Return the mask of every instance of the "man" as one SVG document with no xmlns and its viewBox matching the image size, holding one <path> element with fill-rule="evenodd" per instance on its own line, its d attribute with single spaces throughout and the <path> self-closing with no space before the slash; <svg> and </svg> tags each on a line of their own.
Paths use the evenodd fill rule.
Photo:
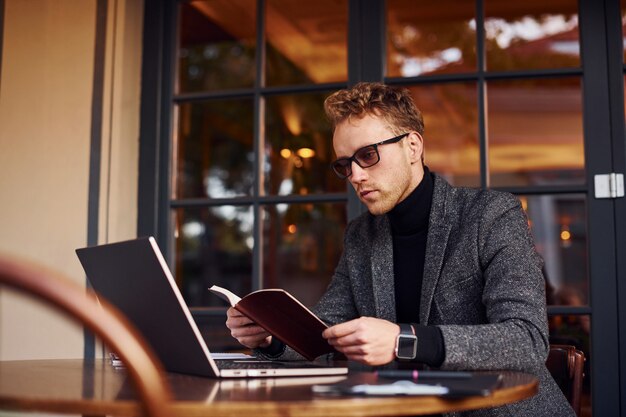
<svg viewBox="0 0 626 417">
<path fill-rule="evenodd" d="M 350 223 L 345 231 L 344 251 L 328 289 L 313 310 L 331 326 L 323 334 L 330 344 L 349 359 L 369 365 L 382 365 L 397 360 L 411 361 L 445 369 L 483 370 L 506 369 L 526 371 L 537 376 L 540 382 L 539 393 L 530 399 L 506 406 L 472 412 L 467 415 L 504 416 L 568 416 L 575 415 L 545 366 L 549 346 L 542 261 L 535 250 L 525 215 L 518 200 L 510 194 L 493 191 L 451 187 L 443 178 L 431 173 L 424 164 L 423 120 L 408 91 L 395 89 L 378 83 L 360 83 L 350 89 L 338 91 L 325 100 L 325 109 L 334 129 L 333 144 L 337 159 L 332 166 L 337 175 L 349 181 L 368 211 Z M 271 358 L 293 358 L 295 353 L 234 309 L 229 309 L 226 324 L 239 342 Z"/>
</svg>

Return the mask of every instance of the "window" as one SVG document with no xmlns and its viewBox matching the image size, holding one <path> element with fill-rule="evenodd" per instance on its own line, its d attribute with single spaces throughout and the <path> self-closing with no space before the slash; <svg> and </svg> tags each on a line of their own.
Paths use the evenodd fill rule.
<svg viewBox="0 0 626 417">
<path fill-rule="evenodd" d="M 331 133 L 322 113 L 322 101 L 332 91 L 360 81 L 380 81 L 408 88 L 425 116 L 425 164 L 455 185 L 501 189 L 517 195 L 526 211 L 539 253 L 544 257 L 551 339 L 578 345 L 587 355 L 586 391 L 594 384 L 593 411 L 603 415 L 618 414 L 621 389 L 615 363 L 625 364 L 616 348 L 625 337 L 618 321 L 620 300 L 626 297 L 623 258 L 626 228 L 622 220 L 623 200 L 596 200 L 593 192 L 594 174 L 624 171 L 624 57 L 621 10 L 618 3 L 575 0 L 512 2 L 477 0 L 473 2 L 410 0 L 323 0 L 315 3 L 290 0 L 174 0 L 146 4 L 146 52 L 142 106 L 142 159 L 140 174 L 139 234 L 156 234 L 167 255 L 196 319 L 213 348 L 233 343 L 223 326 L 223 304 L 205 289 L 214 282 L 241 293 L 268 286 L 284 287 L 311 306 L 327 284 L 341 252 L 342 236 L 347 220 L 363 210 L 356 197 L 327 168 L 332 157 Z M 584 415 L 591 415 L 590 394 L 583 404 Z M 154 79 L 155 66 L 164 71 Z M 619 367 L 623 379 L 626 367 Z"/>
<path fill-rule="evenodd" d="M 527 214 L 538 252 L 545 260 L 546 287 L 550 309 L 550 330 L 553 343 L 572 343 L 585 352 L 589 364 L 592 358 L 590 354 L 589 285 L 585 151 L 583 136 L 583 102 L 577 0 L 548 3 L 534 2 L 515 3 L 486 0 L 477 6 L 472 2 L 440 1 L 386 0 L 386 82 L 408 88 L 425 116 L 425 164 L 455 185 L 491 187 L 515 193 Z M 573 315 L 558 315 L 561 305 L 571 309 Z M 589 402 L 590 388 L 588 372 L 585 398 Z"/>
<path fill-rule="evenodd" d="M 347 82 L 347 1 L 326 0 L 314 3 L 273 0 L 258 2 L 254 0 L 203 0 L 178 3 L 175 85 L 173 93 L 173 132 L 171 154 L 170 238 L 177 280 L 187 302 L 200 314 L 222 316 L 225 304 L 206 290 L 212 284 L 223 286 L 241 295 L 262 287 L 283 287 L 307 305 L 312 305 L 325 290 L 342 250 L 342 232 L 346 224 L 346 182 L 338 180 L 329 168 L 333 155 L 330 127 L 323 112 L 323 101 L 328 94 Z"/>
</svg>

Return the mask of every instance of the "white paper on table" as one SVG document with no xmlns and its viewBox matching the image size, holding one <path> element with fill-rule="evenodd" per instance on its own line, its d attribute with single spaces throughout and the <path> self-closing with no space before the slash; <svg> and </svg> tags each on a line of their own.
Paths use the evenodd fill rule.
<svg viewBox="0 0 626 417">
<path fill-rule="evenodd" d="M 388 384 L 379 385 L 363 384 L 351 386 L 331 385 L 315 385 L 312 391 L 322 394 L 348 394 L 388 396 L 397 395 L 444 395 L 449 393 L 449 388 L 438 385 L 420 384 L 405 380 L 401 380 Z"/>
</svg>

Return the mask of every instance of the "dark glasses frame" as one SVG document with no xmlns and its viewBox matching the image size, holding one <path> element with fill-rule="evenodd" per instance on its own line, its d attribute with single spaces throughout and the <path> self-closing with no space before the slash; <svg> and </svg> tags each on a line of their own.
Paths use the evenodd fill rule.
<svg viewBox="0 0 626 417">
<path fill-rule="evenodd" d="M 388 139 L 362 147 L 356 150 L 352 156 L 348 158 L 339 158 L 331 163 L 331 167 L 337 176 L 341 179 L 346 179 L 352 175 L 352 171 L 351 167 L 352 161 L 362 168 L 368 168 L 377 164 L 380 160 L 380 155 L 378 151 L 378 146 L 395 143 L 398 142 L 411 133 L 407 132 L 389 139 Z M 358 155 L 362 155 L 367 154 L 371 149 L 375 154 L 375 161 L 371 162 L 366 162 L 359 159 Z"/>
</svg>

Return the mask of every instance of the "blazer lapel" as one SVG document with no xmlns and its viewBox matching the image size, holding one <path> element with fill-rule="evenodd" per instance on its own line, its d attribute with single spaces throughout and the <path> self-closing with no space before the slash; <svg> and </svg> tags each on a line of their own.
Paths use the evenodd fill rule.
<svg viewBox="0 0 626 417">
<path fill-rule="evenodd" d="M 446 203 L 449 187 L 447 183 L 439 177 L 435 176 L 434 186 L 426 247 L 425 262 L 422 286 L 422 291 L 420 303 L 420 324 L 428 324 L 429 315 L 436 286 L 440 276 L 447 244 L 451 228 L 450 222 L 446 220 Z"/>
<path fill-rule="evenodd" d="M 394 322 L 396 321 L 394 281 L 393 264 L 393 247 L 390 226 L 387 216 L 380 216 L 376 221 L 376 231 L 370 253 L 371 266 L 372 285 L 375 303 L 376 317 Z"/>
</svg>

